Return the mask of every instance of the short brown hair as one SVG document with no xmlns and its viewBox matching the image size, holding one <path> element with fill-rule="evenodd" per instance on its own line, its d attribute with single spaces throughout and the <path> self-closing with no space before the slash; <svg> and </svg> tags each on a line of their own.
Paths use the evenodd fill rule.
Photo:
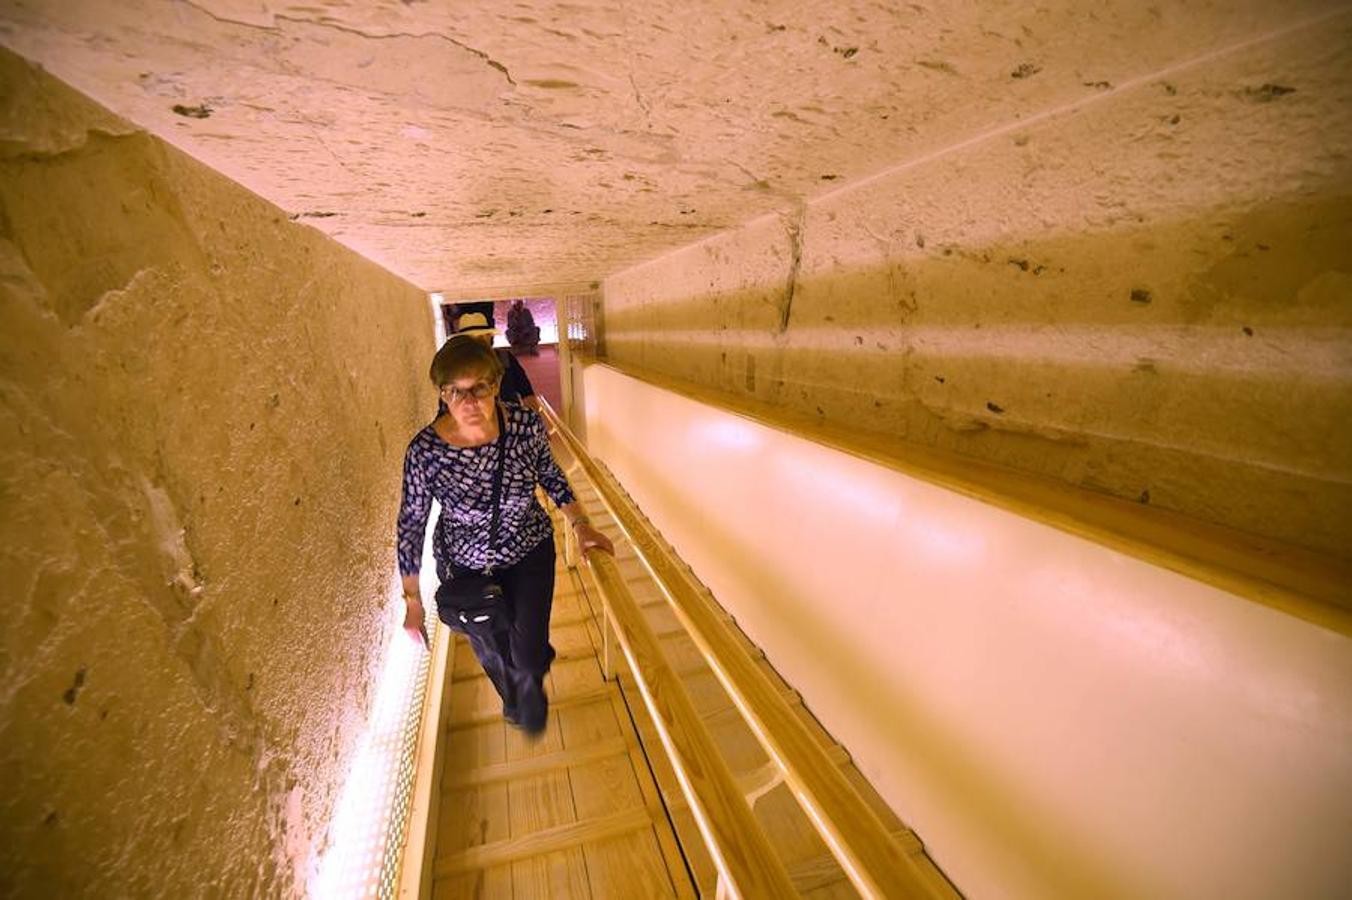
<svg viewBox="0 0 1352 900">
<path fill-rule="evenodd" d="M 472 375 L 482 375 L 487 382 L 500 380 L 504 367 L 495 350 L 480 341 L 468 336 L 455 336 L 446 342 L 436 354 L 429 369 L 429 376 L 435 387 L 440 388 L 457 379 Z"/>
</svg>

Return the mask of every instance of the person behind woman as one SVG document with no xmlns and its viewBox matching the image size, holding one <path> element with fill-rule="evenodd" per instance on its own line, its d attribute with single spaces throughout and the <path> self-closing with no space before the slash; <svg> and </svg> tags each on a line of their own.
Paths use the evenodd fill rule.
<svg viewBox="0 0 1352 900">
<path fill-rule="evenodd" d="M 542 680 L 555 654 L 548 640 L 553 591 L 555 551 L 551 519 L 535 498 L 535 486 L 540 485 L 574 529 L 581 549 L 599 548 L 614 553 L 610 540 L 591 526 L 552 455 L 543 421 L 537 413 L 497 399 L 503 364 L 490 347 L 467 337 L 448 341 L 435 355 L 429 374 L 448 410 L 412 437 L 405 455 L 402 497 L 397 526 L 397 554 L 406 605 L 404 628 L 414 639 L 427 642 L 419 580 L 423 539 L 432 499 L 439 500 L 442 510 L 433 533 L 433 550 L 440 582 L 487 571 L 503 589 L 507 629 L 488 637 L 468 635 L 473 650 L 503 700 L 505 718 L 534 735 L 544 730 L 548 708 Z M 490 547 L 493 484 L 499 459 L 505 453 L 496 539 Z"/>
<path fill-rule="evenodd" d="M 512 352 L 506 349 L 493 349 L 505 369 L 499 385 L 499 397 L 510 402 L 516 402 L 536 411 L 540 411 L 540 403 L 527 374 Z M 492 349 L 494 338 L 499 332 L 483 313 L 471 312 L 459 316 L 456 320 L 456 329 L 451 339 L 461 336 L 473 337 Z M 445 404 L 440 402 L 437 414 L 445 413 Z"/>
<path fill-rule="evenodd" d="M 507 314 L 507 325 L 506 334 L 509 344 L 514 352 L 539 355 L 540 328 L 534 324 L 533 315 L 522 299 L 514 299 Z"/>
</svg>

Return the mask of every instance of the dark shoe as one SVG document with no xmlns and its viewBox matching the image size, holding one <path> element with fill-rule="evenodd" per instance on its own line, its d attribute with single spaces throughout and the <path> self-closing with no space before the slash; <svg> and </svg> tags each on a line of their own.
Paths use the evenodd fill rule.
<svg viewBox="0 0 1352 900">
<path fill-rule="evenodd" d="M 503 710 L 503 716 L 505 721 L 513 725 L 519 725 L 519 718 L 517 710 L 515 706 L 508 706 L 504 705 Z"/>
<path fill-rule="evenodd" d="M 523 714 L 514 724 L 526 734 L 532 737 L 538 737 L 542 735 L 547 727 L 548 714 L 547 705 L 541 705 L 538 710 L 528 714 Z"/>
<path fill-rule="evenodd" d="M 548 713 L 548 702 L 542 683 L 542 676 L 513 671 L 511 677 L 515 691 L 517 720 L 518 726 L 528 735 L 537 736 L 543 733 L 547 725 Z"/>
</svg>

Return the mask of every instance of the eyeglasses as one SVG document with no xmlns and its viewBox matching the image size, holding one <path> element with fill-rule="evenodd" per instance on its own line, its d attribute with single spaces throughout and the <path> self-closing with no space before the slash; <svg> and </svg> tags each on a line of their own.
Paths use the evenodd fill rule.
<svg viewBox="0 0 1352 900">
<path fill-rule="evenodd" d="M 441 388 L 446 397 L 448 405 L 455 405 L 468 398 L 472 398 L 476 400 L 482 400 L 493 394 L 497 387 L 497 380 L 493 381 L 480 381 L 467 388 L 460 388 L 453 385 L 446 385 Z"/>
</svg>

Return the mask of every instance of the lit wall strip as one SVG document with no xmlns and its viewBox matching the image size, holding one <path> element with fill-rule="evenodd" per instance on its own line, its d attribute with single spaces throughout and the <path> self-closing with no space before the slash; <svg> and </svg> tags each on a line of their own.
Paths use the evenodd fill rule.
<svg viewBox="0 0 1352 900">
<path fill-rule="evenodd" d="M 379 675 L 374 702 L 347 779 L 342 787 L 330 827 L 330 842 L 320 860 L 317 875 L 307 891 L 312 897 L 392 900 L 397 895 L 403 851 L 408 832 L 424 709 L 440 706 L 428 703 L 432 662 L 442 644 L 450 639 L 450 634 L 438 621 L 435 609 L 427 609 L 427 599 L 435 595 L 435 565 L 431 556 L 431 528 L 424 545 L 422 594 L 432 647 L 428 653 L 407 638 L 402 629 L 403 602 L 397 580 L 387 602 L 396 619 Z M 434 502 L 433 516 L 440 511 Z"/>
</svg>

